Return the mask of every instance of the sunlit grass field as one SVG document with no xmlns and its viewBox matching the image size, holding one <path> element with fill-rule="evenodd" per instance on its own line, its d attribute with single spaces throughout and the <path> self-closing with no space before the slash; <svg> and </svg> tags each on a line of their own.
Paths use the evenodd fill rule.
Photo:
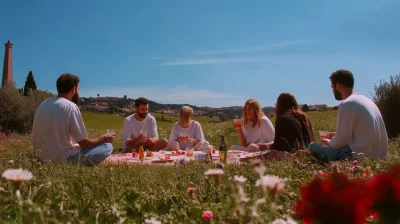
<svg viewBox="0 0 400 224">
<path fill-rule="evenodd" d="M 143 166 L 103 164 L 95 167 L 86 167 L 63 164 L 39 164 L 30 154 L 29 136 L 14 135 L 13 139 L 20 139 L 24 142 L 8 141 L 1 143 L 0 160 L 0 173 L 10 168 L 22 168 L 32 172 L 33 179 L 24 183 L 21 189 L 21 201 L 18 202 L 13 185 L 3 178 L 0 179 L 0 223 L 143 223 L 152 216 L 163 223 L 210 223 L 202 219 L 202 212 L 209 210 L 213 212 L 212 223 L 248 223 L 254 220 L 251 209 L 256 199 L 260 197 L 260 191 L 254 186 L 258 178 L 251 164 L 233 165 L 226 165 L 219 185 L 204 176 L 204 172 L 211 168 L 216 168 L 214 164 L 209 164 L 196 162 L 180 166 Z M 285 191 L 278 196 L 273 203 L 269 199 L 257 209 L 259 223 L 269 223 L 278 218 L 290 216 L 299 193 L 299 187 L 305 184 L 320 170 L 331 171 L 331 166 L 316 163 L 312 158 L 305 157 L 297 160 L 265 161 L 266 173 L 286 179 Z M 115 129 L 118 137 L 114 143 L 114 149 L 121 147 L 122 131 L 124 117 L 114 115 L 83 112 L 84 123 L 91 138 L 105 133 L 107 129 Z M 194 117 L 202 126 L 206 139 L 215 146 L 219 146 L 220 136 L 224 134 L 228 146 L 239 143 L 238 135 L 230 122 L 220 123 L 209 123 L 210 117 Z M 317 130 L 335 131 L 336 111 L 308 112 L 307 114 L 312 123 L 316 140 L 319 141 Z M 376 172 L 387 169 L 393 164 L 399 162 L 400 139 L 390 142 L 390 153 L 385 161 L 366 159 L 358 162 L 362 167 L 370 166 Z M 245 214 L 239 217 L 234 217 L 236 190 L 234 180 L 234 175 L 241 175 L 247 178 L 244 187 L 248 201 L 241 204 Z M 173 124 L 178 118 L 164 115 L 167 120 L 171 118 L 173 122 L 157 121 L 159 137 L 168 139 Z M 342 162 L 339 169 L 345 173 L 352 166 L 351 162 Z M 187 193 L 188 186 L 196 188 L 193 195 Z M 152 114 L 160 119 L 162 114 Z M 356 177 L 360 174 L 350 174 Z"/>
</svg>

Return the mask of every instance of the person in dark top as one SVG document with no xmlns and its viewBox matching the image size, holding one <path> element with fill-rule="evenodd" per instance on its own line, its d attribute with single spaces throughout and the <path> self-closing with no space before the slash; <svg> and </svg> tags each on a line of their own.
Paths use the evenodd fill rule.
<svg viewBox="0 0 400 224">
<path fill-rule="evenodd" d="M 295 98 L 292 94 L 288 93 L 281 93 L 277 100 L 275 111 L 275 115 L 276 119 L 275 124 L 275 134 L 274 141 L 268 148 L 272 150 L 285 151 L 290 153 L 294 153 L 299 150 L 306 149 L 309 144 L 314 141 L 314 137 L 311 123 L 304 112 L 300 109 L 298 104 Z"/>
</svg>

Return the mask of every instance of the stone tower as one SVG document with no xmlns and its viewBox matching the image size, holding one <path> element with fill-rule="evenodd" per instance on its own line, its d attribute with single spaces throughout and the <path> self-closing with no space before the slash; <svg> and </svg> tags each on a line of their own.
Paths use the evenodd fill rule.
<svg viewBox="0 0 400 224">
<path fill-rule="evenodd" d="M 4 61 L 2 77 L 2 87 L 7 83 L 11 83 L 13 82 L 13 78 L 12 61 L 12 48 L 13 44 L 8 40 L 8 41 L 5 45 L 5 50 Z"/>
</svg>

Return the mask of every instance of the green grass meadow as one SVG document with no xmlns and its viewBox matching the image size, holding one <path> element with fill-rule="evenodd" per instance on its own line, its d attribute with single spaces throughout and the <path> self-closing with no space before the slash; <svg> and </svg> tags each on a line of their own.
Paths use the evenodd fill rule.
<svg viewBox="0 0 400 224">
<path fill-rule="evenodd" d="M 299 188 L 310 180 L 320 170 L 331 171 L 331 166 L 317 163 L 310 157 L 277 161 L 271 160 L 265 161 L 266 173 L 287 179 L 284 192 L 274 199 L 266 197 L 268 201 L 257 208 L 259 216 L 256 220 L 252 216 L 252 207 L 256 199 L 262 196 L 255 186 L 258 176 L 251 164 L 245 163 L 240 165 L 232 164 L 226 165 L 219 185 L 212 179 L 206 179 L 203 173 L 208 169 L 216 168 L 215 164 L 195 162 L 180 166 L 118 165 L 104 164 L 94 167 L 87 167 L 64 164 L 39 164 L 30 154 L 29 135 L 25 136 L 14 135 L 13 139 L 22 139 L 22 143 L 11 141 L 2 142 L 0 153 L 0 173 L 10 168 L 22 168 L 32 172 L 33 179 L 23 184 L 21 191 L 21 201 L 18 201 L 12 184 L 3 178 L 0 179 L 0 223 L 143 223 L 152 216 L 163 223 L 211 223 L 202 219 L 202 211 L 212 210 L 213 214 L 212 223 L 270 223 L 275 219 L 290 216 L 299 193 Z M 122 147 L 122 132 L 124 117 L 114 115 L 82 112 L 89 137 L 95 137 L 105 133 L 107 129 L 116 129 L 117 139 L 113 144 L 115 149 Z M 224 135 L 228 146 L 239 143 L 238 135 L 230 122 L 220 123 L 209 123 L 212 117 L 193 117 L 201 123 L 205 137 L 212 145 L 219 146 L 220 135 Z M 358 162 L 362 167 L 370 166 L 375 173 L 387 169 L 399 162 L 400 139 L 390 141 L 389 154 L 385 160 L 365 159 Z M 318 141 L 318 130 L 334 131 L 336 124 L 336 111 L 307 112 L 312 123 L 316 140 Z M 248 201 L 241 203 L 244 215 L 234 217 L 236 189 L 234 179 L 234 175 L 241 175 L 247 178 L 244 188 Z M 157 121 L 159 137 L 168 139 L 173 124 L 177 117 L 164 116 L 168 121 L 171 117 L 173 122 Z M 345 173 L 352 166 L 352 162 L 342 162 L 338 168 Z M 188 186 L 196 188 L 193 195 L 187 193 Z M 160 119 L 162 114 L 152 114 Z M 355 177 L 361 174 L 350 174 Z"/>
</svg>

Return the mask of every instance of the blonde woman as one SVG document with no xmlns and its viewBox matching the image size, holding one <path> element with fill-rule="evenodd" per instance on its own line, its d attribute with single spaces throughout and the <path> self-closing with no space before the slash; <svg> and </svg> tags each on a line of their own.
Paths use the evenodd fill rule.
<svg viewBox="0 0 400 224">
<path fill-rule="evenodd" d="M 250 99 L 246 101 L 243 111 L 243 118 L 241 126 L 235 128 L 238 132 L 240 138 L 241 146 L 235 145 L 231 146 L 230 150 L 250 151 L 248 152 L 263 150 L 267 149 L 270 144 L 274 141 L 275 131 L 271 121 L 268 118 L 263 112 L 260 105 L 258 101 L 254 99 Z"/>
<path fill-rule="evenodd" d="M 171 131 L 169 143 L 167 147 L 168 150 L 174 150 L 185 149 L 188 147 L 194 147 L 195 150 L 200 150 L 195 146 L 199 143 L 205 140 L 204 135 L 200 123 L 196 121 L 192 120 L 193 113 L 193 109 L 188 106 L 182 106 L 179 111 L 178 115 L 179 121 L 174 124 Z"/>
</svg>

